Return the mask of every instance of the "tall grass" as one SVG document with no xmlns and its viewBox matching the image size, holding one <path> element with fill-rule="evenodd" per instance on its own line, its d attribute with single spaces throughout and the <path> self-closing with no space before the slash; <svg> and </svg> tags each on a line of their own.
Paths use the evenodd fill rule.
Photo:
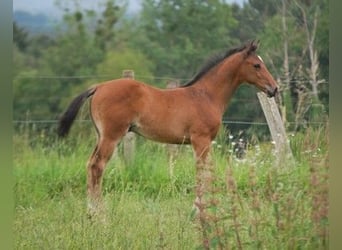
<svg viewBox="0 0 342 250">
<path fill-rule="evenodd" d="M 168 148 L 164 145 L 155 143 L 139 138 L 133 163 L 129 167 L 124 164 L 121 145 L 105 170 L 103 186 L 104 199 L 106 208 L 101 220 L 89 220 L 86 213 L 86 172 L 85 165 L 93 146 L 95 137 L 83 134 L 73 135 L 65 141 L 60 141 L 45 134 L 27 129 L 14 135 L 14 183 L 15 217 L 13 227 L 16 249 L 194 249 L 208 248 L 213 249 L 328 249 L 327 190 L 328 167 L 327 156 L 327 131 L 323 128 L 318 129 L 309 129 L 304 133 L 290 136 L 290 142 L 296 162 L 295 167 L 283 167 L 275 166 L 272 144 L 268 143 L 248 146 L 244 159 L 236 159 L 233 149 L 232 139 L 228 144 L 223 144 L 222 134 L 213 146 L 214 177 L 206 208 L 205 227 L 201 226 L 196 215 L 192 213 L 196 183 L 193 154 L 190 147 L 183 145 L 177 148 L 172 164 L 172 176 L 169 169 Z"/>
</svg>

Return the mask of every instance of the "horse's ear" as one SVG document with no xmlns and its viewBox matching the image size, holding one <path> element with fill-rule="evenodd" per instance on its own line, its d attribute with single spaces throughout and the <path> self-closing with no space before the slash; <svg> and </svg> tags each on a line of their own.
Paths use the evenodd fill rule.
<svg viewBox="0 0 342 250">
<path fill-rule="evenodd" d="M 247 56 L 248 56 L 256 51 L 259 45 L 260 41 L 258 40 L 256 41 L 254 40 L 250 42 L 247 46 Z"/>
</svg>

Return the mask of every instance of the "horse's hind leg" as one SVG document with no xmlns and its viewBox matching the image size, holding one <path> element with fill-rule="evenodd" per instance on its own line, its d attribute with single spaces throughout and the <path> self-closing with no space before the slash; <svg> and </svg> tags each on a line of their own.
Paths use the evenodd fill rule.
<svg viewBox="0 0 342 250">
<path fill-rule="evenodd" d="M 87 181 L 88 203 L 88 211 L 91 215 L 97 211 L 100 207 L 102 202 L 101 199 L 101 193 L 102 177 L 105 167 L 107 163 L 111 157 L 116 146 L 118 141 L 110 139 L 103 138 L 99 138 L 98 142 L 94 150 L 89 159 L 87 166 Z"/>
</svg>

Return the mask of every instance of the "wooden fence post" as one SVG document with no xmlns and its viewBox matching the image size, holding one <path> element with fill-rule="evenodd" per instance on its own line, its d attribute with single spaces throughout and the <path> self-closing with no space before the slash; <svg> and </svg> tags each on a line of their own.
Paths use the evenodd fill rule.
<svg viewBox="0 0 342 250">
<path fill-rule="evenodd" d="M 171 180 L 174 180 L 173 176 L 174 170 L 175 161 L 175 157 L 177 153 L 178 147 L 178 145 L 171 144 L 167 144 L 167 148 L 169 167 L 169 175 Z M 168 80 L 166 84 L 166 88 L 169 89 L 175 88 L 179 87 L 180 83 L 178 80 Z"/>
<path fill-rule="evenodd" d="M 134 79 L 134 71 L 132 70 L 123 70 L 122 77 L 125 78 Z"/>
<path fill-rule="evenodd" d="M 274 142 L 277 156 L 277 165 L 282 165 L 287 163 L 290 165 L 294 165 L 294 159 L 292 153 L 286 133 L 285 128 L 283 123 L 276 103 L 274 98 L 269 98 L 262 92 L 258 92 L 257 95 L 264 113 L 266 118 L 271 135 Z"/>
<path fill-rule="evenodd" d="M 123 152 L 124 160 L 125 164 L 129 166 L 133 164 L 135 153 L 136 136 L 133 132 L 129 132 L 124 136 L 123 141 Z M 123 70 L 122 77 L 125 78 L 134 79 L 134 71 L 132 70 Z"/>
</svg>

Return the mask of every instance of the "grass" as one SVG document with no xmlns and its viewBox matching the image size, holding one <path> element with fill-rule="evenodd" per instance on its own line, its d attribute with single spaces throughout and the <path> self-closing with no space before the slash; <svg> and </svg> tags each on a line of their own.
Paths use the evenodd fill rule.
<svg viewBox="0 0 342 250">
<path fill-rule="evenodd" d="M 106 195 L 105 199 L 108 211 L 104 220 L 95 221 L 89 220 L 84 209 L 85 203 L 81 197 L 75 197 L 71 195 L 62 200 L 58 199 L 51 200 L 42 204 L 36 208 L 18 208 L 14 227 L 20 229 L 16 234 L 16 240 L 15 244 L 17 249 L 138 249 L 155 249 L 165 247 L 170 247 L 180 249 L 190 249 L 196 241 L 195 228 L 189 220 L 187 212 L 180 208 L 188 206 L 188 201 L 183 199 L 176 200 L 178 201 L 140 198 L 137 194 L 117 194 Z"/>
<path fill-rule="evenodd" d="M 309 129 L 302 134 L 298 133 L 290 137 L 291 146 L 296 160 L 296 167 L 280 167 L 275 165 L 271 144 L 250 145 L 244 159 L 240 160 L 235 157 L 232 151 L 232 144 L 222 145 L 220 141 L 214 144 L 213 157 L 215 164 L 213 189 L 209 192 L 207 214 L 202 225 L 192 212 L 196 183 L 194 162 L 191 148 L 184 146 L 178 147 L 172 164 L 173 171 L 171 176 L 169 169 L 168 148 L 164 145 L 138 139 L 137 148 L 132 166 L 126 166 L 122 158 L 121 146 L 108 165 L 104 177 L 103 189 L 105 205 L 104 213 L 95 220 L 89 219 L 86 213 L 86 177 L 85 164 L 92 149 L 94 138 L 80 135 L 73 138 L 75 134 L 63 142 L 48 138 L 43 134 L 33 137 L 28 131 L 14 135 L 14 190 L 15 210 L 13 226 L 15 249 L 212 249 L 328 249 L 327 192 L 327 175 L 328 171 L 327 154 L 327 132 L 323 129 Z"/>
</svg>

